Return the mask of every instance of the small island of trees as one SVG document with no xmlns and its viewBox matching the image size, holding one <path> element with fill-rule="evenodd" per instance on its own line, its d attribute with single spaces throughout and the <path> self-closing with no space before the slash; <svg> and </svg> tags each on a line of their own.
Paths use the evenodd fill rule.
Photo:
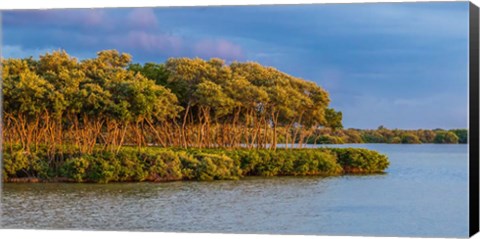
<svg viewBox="0 0 480 239">
<path fill-rule="evenodd" d="M 288 175 L 336 175 L 346 173 L 380 173 L 388 167 L 387 157 L 374 151 L 363 149 L 301 149 L 307 143 L 359 143 L 363 142 L 410 143 L 431 142 L 452 143 L 462 142 L 463 131 L 426 131 L 366 130 L 342 129 L 342 114 L 329 107 L 329 95 L 324 89 L 314 83 L 288 75 L 276 69 L 251 62 L 226 64 L 222 59 L 170 58 L 164 63 L 132 64 L 130 55 L 113 50 L 98 52 L 97 57 L 80 61 L 63 51 L 48 52 L 37 59 L 2 59 L 3 99 L 3 181 L 20 181 L 24 178 L 46 181 L 54 180 L 81 182 L 199 180 L 232 179 L 253 175 L 265 176 Z"/>
</svg>

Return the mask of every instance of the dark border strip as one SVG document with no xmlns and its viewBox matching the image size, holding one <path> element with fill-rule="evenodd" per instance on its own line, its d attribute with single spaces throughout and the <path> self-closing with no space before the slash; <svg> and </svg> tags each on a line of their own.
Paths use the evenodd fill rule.
<svg viewBox="0 0 480 239">
<path fill-rule="evenodd" d="M 480 211 L 479 204 L 479 136 L 479 128 L 479 8 L 470 1 L 469 12 L 470 13 L 469 20 L 469 68 L 469 147 L 469 211 L 469 235 L 472 236 L 479 231 L 479 215 Z"/>
<path fill-rule="evenodd" d="M 2 75 L 3 67 L 0 63 L 0 167 L 2 170 L 0 170 L 0 228 L 3 228 L 2 217 L 3 213 L 2 209 L 3 195 L 3 187 L 2 183 L 3 179 L 2 174 L 3 170 L 3 139 L 1 135 L 3 135 L 3 82 Z M 0 60 L 3 60 L 2 50 L 3 42 L 3 32 L 2 27 L 3 21 L 2 23 L 3 18 L 2 11 L 0 11 Z"/>
</svg>

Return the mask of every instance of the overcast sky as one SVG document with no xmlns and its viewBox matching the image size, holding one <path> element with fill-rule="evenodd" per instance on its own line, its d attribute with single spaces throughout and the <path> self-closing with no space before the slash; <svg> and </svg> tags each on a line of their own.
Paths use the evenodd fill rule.
<svg viewBox="0 0 480 239">
<path fill-rule="evenodd" d="M 82 59 L 95 56 L 96 52 L 105 49 L 115 49 L 132 54 L 135 62 L 163 62 L 170 57 L 200 57 L 206 59 L 217 57 L 232 61 L 256 61 L 262 64 L 275 67 L 291 75 L 315 82 L 326 89 L 330 94 L 332 107 L 343 112 L 345 128 L 376 128 L 380 125 L 390 128 L 414 129 L 421 128 L 467 128 L 468 94 L 468 2 L 450 3 L 389 3 L 268 6 L 163 8 L 3 11 L 3 43 L 2 50 L 4 58 L 35 56 L 56 49 L 64 49 L 71 55 Z"/>
</svg>

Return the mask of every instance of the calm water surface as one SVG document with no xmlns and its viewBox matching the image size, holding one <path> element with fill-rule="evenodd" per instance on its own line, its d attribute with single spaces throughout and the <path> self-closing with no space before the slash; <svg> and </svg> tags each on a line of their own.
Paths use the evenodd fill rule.
<svg viewBox="0 0 480 239">
<path fill-rule="evenodd" d="M 1 224 L 3 228 L 79 229 L 196 232 L 343 235 L 388 236 L 459 237 L 466 237 L 468 229 L 468 162 L 467 145 L 405 145 L 365 144 L 349 146 L 374 149 L 388 155 L 391 163 L 386 174 L 369 176 L 309 177 L 248 178 L 237 181 L 150 183 L 112 184 L 103 185 L 91 184 L 3 184 Z"/>
</svg>

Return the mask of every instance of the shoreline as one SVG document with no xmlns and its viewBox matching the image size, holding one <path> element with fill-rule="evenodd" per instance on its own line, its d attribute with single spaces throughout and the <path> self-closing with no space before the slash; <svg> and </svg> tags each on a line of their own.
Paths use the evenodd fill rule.
<svg viewBox="0 0 480 239">
<path fill-rule="evenodd" d="M 145 148 L 124 147 L 117 153 L 98 151 L 88 154 L 75 152 L 60 151 L 51 158 L 47 158 L 41 148 L 38 152 L 27 156 L 21 151 L 10 153 L 4 152 L 3 177 L 2 181 L 6 183 L 54 183 L 58 182 L 75 183 L 143 182 L 195 181 L 236 180 L 250 176 L 262 176 L 266 177 L 285 176 L 333 176 L 371 174 L 383 173 L 389 164 L 388 157 L 373 150 L 358 148 L 319 148 L 267 150 L 263 149 L 193 149 L 144 147 Z"/>
<path fill-rule="evenodd" d="M 39 178 L 10 178 L 6 181 L 1 182 L 4 184 L 120 184 L 143 183 L 151 183 L 155 184 L 160 183 L 186 182 L 200 182 L 223 181 L 241 181 L 259 179 L 285 178 L 327 178 L 331 177 L 354 176 L 363 176 L 382 175 L 386 175 L 388 172 L 379 172 L 375 173 L 349 173 L 337 175 L 300 175 L 296 176 L 290 175 L 264 176 L 245 176 L 241 178 L 237 179 L 213 180 L 206 181 L 196 180 L 174 180 L 152 181 L 144 180 L 146 181 L 126 181 L 116 182 L 116 181 L 105 183 L 100 183 L 92 181 L 88 182 L 77 182 L 72 179 L 64 178 L 54 178 L 46 180 Z"/>
</svg>

